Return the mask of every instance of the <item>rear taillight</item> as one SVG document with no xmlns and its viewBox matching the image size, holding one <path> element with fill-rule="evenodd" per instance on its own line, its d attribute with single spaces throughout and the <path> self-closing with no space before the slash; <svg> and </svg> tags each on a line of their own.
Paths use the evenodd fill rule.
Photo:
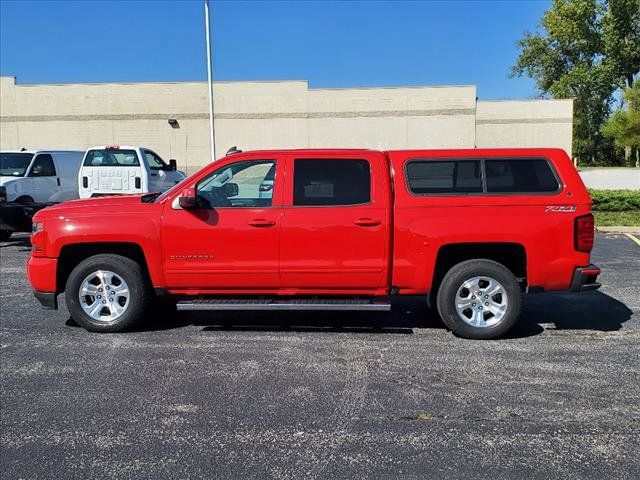
<svg viewBox="0 0 640 480">
<path fill-rule="evenodd" d="M 592 214 L 588 214 L 576 218 L 574 228 L 574 243 L 576 251 L 589 252 L 592 250 L 594 241 L 594 218 Z"/>
</svg>

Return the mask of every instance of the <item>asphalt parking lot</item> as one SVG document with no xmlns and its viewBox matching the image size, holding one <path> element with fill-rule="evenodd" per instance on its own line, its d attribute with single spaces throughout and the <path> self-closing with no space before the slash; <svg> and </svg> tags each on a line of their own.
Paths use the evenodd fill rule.
<svg viewBox="0 0 640 480">
<path fill-rule="evenodd" d="M 18 478 L 351 478 L 421 479 L 426 478 L 599 478 L 636 479 L 640 476 L 640 246 L 623 235 L 598 235 L 592 260 L 603 268 L 601 291 L 578 294 L 539 294 L 525 298 L 522 321 L 511 337 L 495 341 L 472 341 L 455 338 L 427 311 L 409 305 L 390 315 L 285 314 L 183 314 L 162 319 L 140 331 L 123 334 L 94 334 L 72 325 L 65 308 L 55 312 L 42 310 L 32 296 L 23 270 L 29 247 L 25 236 L 0 245 L 1 472 L 3 480 Z"/>
</svg>

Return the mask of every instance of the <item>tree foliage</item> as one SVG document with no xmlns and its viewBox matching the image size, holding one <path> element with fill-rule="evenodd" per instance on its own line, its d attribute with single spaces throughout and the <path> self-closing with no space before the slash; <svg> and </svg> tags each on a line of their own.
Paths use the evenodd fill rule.
<svg viewBox="0 0 640 480">
<path fill-rule="evenodd" d="M 627 158 L 630 158 L 632 149 L 636 149 L 636 165 L 637 167 L 640 147 L 640 80 L 635 80 L 633 86 L 625 89 L 624 98 L 627 105 L 627 109 L 620 109 L 615 111 L 604 125 L 602 131 L 605 136 L 612 139 L 617 147 L 625 149 Z"/>
<path fill-rule="evenodd" d="M 634 76 L 640 72 L 640 0 L 553 0 L 551 6 L 542 17 L 539 30 L 534 33 L 527 32 L 518 43 L 521 52 L 512 70 L 512 75 L 533 77 L 542 97 L 574 99 L 574 153 L 584 163 L 607 163 L 613 158 L 613 142 L 603 134 L 602 127 L 609 116 L 614 100 L 614 93 L 623 86 L 632 84 Z"/>
</svg>

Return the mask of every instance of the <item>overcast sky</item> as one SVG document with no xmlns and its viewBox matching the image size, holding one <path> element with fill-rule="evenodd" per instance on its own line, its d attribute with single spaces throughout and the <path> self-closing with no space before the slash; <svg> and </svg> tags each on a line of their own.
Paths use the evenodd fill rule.
<svg viewBox="0 0 640 480">
<path fill-rule="evenodd" d="M 537 94 L 530 79 L 509 79 L 509 71 L 517 56 L 516 42 L 526 30 L 534 30 L 549 1 L 401 2 L 269 2 L 229 2 L 212 0 L 214 60 L 214 77 L 218 80 L 308 80 L 311 87 L 333 87 L 476 84 L 481 99 L 529 98 Z M 206 80 L 203 0 L 163 1 L 74 1 L 38 2 L 2 0 L 0 4 L 0 74 L 16 76 L 19 83 L 47 83 Z"/>
</svg>

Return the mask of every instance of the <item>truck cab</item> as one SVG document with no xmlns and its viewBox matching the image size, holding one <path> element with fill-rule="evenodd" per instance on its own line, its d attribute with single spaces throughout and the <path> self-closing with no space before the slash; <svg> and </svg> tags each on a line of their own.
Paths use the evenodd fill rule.
<svg viewBox="0 0 640 480">
<path fill-rule="evenodd" d="M 162 192 L 170 188 L 184 179 L 186 175 L 177 169 L 175 160 L 171 160 L 168 164 L 157 154 L 149 148 L 129 146 L 107 145 L 93 147 L 87 150 L 84 156 L 77 181 L 80 198 L 84 199 L 98 196 Z"/>
</svg>

